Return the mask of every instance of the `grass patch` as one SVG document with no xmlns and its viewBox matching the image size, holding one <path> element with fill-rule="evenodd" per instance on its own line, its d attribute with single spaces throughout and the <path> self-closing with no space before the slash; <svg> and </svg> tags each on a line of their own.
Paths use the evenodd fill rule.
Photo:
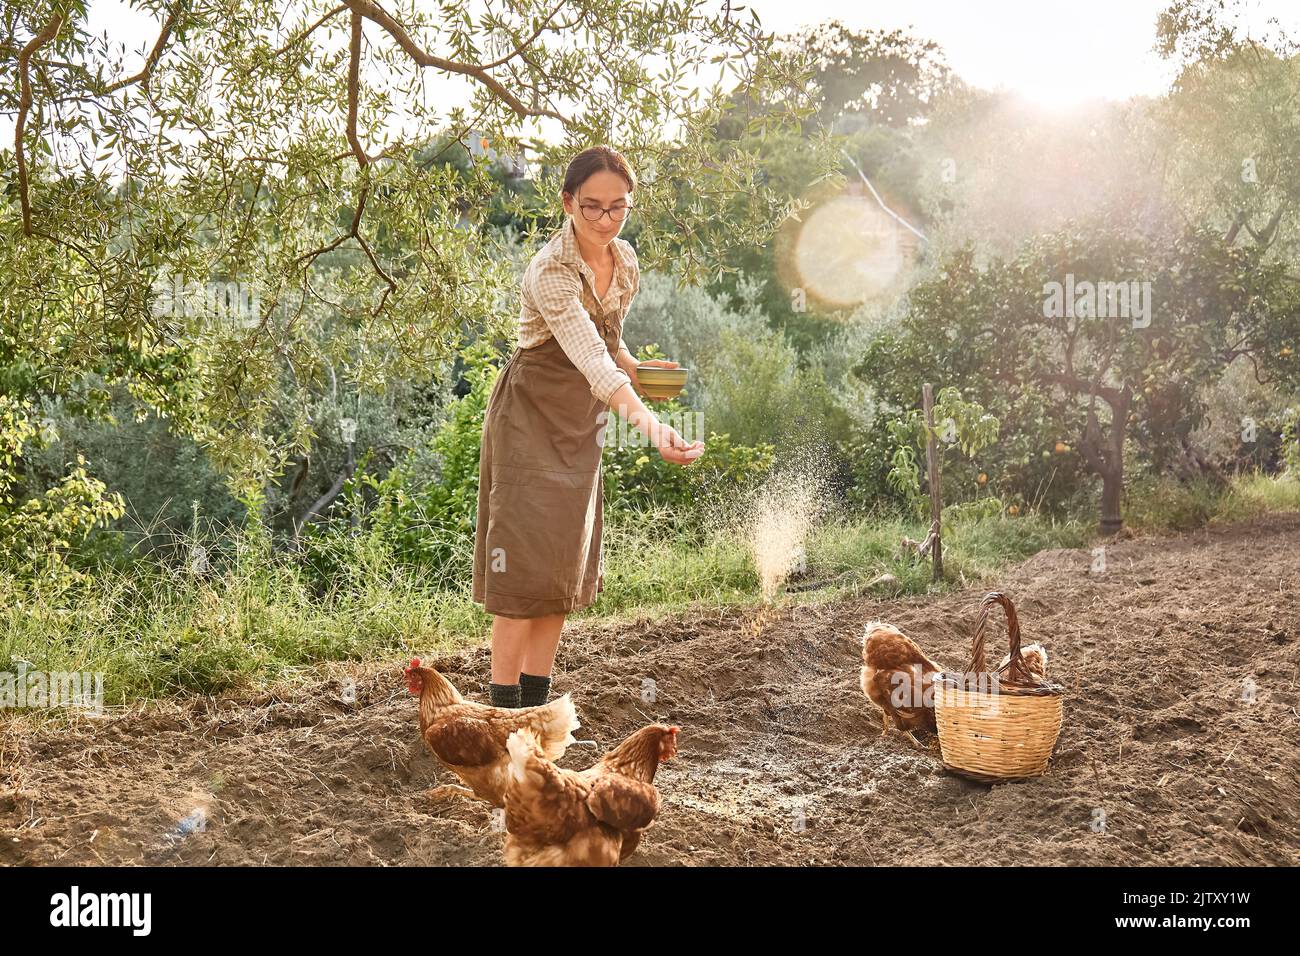
<svg viewBox="0 0 1300 956">
<path fill-rule="evenodd" d="M 1241 478 L 1234 482 L 1222 496 L 1212 520 L 1216 523 L 1227 523 L 1255 518 L 1270 513 L 1300 511 L 1300 476 L 1287 475 L 1271 476 L 1255 473 Z"/>
<path fill-rule="evenodd" d="M 411 568 L 398 563 L 380 539 L 342 535 L 329 556 L 331 584 L 322 588 L 321 574 L 292 554 L 268 555 L 241 531 L 227 532 L 226 553 L 202 574 L 148 560 L 126 567 L 104 568 L 76 582 L 0 575 L 0 671 L 16 671 L 19 660 L 40 671 L 103 672 L 107 706 L 185 694 L 218 694 L 256 688 L 298 677 L 324 662 L 399 659 L 410 651 L 436 655 L 485 640 L 491 619 L 470 601 L 468 573 Z M 902 538 L 923 539 L 927 526 L 893 517 L 834 518 L 817 523 L 805 543 L 805 568 L 798 579 L 805 592 L 779 595 L 777 601 L 826 601 L 856 592 L 881 574 L 894 575 L 891 593 L 926 593 L 977 582 L 1043 549 L 1087 546 L 1093 522 L 997 516 L 953 520 L 944 530 L 946 582 L 932 584 L 929 563 L 904 552 Z M 752 604 L 761 601 L 760 578 L 743 535 L 725 528 L 701 530 L 654 509 L 622 514 L 605 528 L 605 587 L 598 602 L 577 617 L 606 619 Z M 1137 530 L 1174 531 L 1300 509 L 1300 480 L 1251 475 L 1218 490 L 1206 485 L 1160 485 L 1138 490 L 1129 499 L 1128 520 Z"/>
<path fill-rule="evenodd" d="M 215 694 L 291 677 L 295 671 L 325 661 L 371 659 L 417 645 L 427 652 L 456 648 L 483 632 L 466 595 L 426 586 L 419 571 L 389 567 L 355 576 L 363 583 L 317 595 L 304 571 L 285 558 L 266 559 L 248 548 L 224 568 L 201 575 L 143 560 L 130 569 L 107 569 L 77 582 L 0 578 L 0 671 L 16 671 L 18 661 L 27 661 L 29 671 L 103 672 L 106 706 L 185 693 Z M 372 565 L 382 564 L 382 556 L 372 555 Z"/>
<path fill-rule="evenodd" d="M 1203 479 L 1187 482 L 1166 479 L 1138 482 L 1127 493 L 1124 514 L 1126 525 L 1135 531 L 1157 533 L 1192 531 L 1202 527 L 1253 519 L 1266 514 L 1300 510 L 1300 479 L 1290 475 L 1268 475 L 1253 473 L 1237 477 L 1226 483 Z"/>
</svg>

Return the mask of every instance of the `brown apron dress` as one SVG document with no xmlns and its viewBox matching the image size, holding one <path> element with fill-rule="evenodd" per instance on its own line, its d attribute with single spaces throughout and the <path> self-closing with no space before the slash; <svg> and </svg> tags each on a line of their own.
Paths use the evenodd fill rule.
<svg viewBox="0 0 1300 956">
<path fill-rule="evenodd" d="M 603 587 L 601 443 L 609 406 L 593 397 L 587 379 L 572 363 L 554 337 L 533 348 L 516 347 L 494 384 L 486 411 L 480 454 L 480 479 L 471 598 L 490 614 L 513 618 L 529 618 L 575 611 L 592 604 Z M 582 300 L 613 358 L 618 353 L 623 318 L 622 297 L 606 312 L 582 275 Z"/>
</svg>

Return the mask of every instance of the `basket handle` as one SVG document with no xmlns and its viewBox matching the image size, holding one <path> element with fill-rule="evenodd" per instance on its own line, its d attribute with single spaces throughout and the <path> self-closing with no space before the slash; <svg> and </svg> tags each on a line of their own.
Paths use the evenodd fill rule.
<svg viewBox="0 0 1300 956">
<path fill-rule="evenodd" d="M 1004 593 L 995 591 L 987 594 L 981 603 L 981 614 L 973 640 L 971 660 L 967 669 L 968 673 L 986 673 L 985 636 L 990 616 L 995 606 L 1002 606 L 1007 618 L 1010 659 L 1007 669 L 1008 683 L 1030 684 L 1034 681 L 1024 663 L 1021 653 L 1021 637 L 1017 614 L 1013 602 Z"/>
</svg>

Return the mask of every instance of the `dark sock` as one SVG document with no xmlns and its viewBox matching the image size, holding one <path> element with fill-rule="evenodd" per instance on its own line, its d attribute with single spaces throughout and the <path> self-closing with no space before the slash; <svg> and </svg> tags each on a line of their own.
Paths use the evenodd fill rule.
<svg viewBox="0 0 1300 956">
<path fill-rule="evenodd" d="M 526 707 L 540 706 L 546 703 L 550 692 L 551 680 L 550 676 L 538 676 L 522 673 L 520 677 L 521 697 L 521 706 Z"/>
<path fill-rule="evenodd" d="M 489 686 L 491 706 L 502 708 L 519 708 L 521 704 L 521 688 L 519 684 L 505 685 L 490 683 Z"/>
</svg>

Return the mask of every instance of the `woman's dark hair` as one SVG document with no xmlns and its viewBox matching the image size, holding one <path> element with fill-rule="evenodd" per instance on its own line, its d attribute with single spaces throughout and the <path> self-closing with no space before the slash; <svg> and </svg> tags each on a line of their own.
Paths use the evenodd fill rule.
<svg viewBox="0 0 1300 956">
<path fill-rule="evenodd" d="M 598 171 L 610 171 L 622 177 L 628 183 L 628 192 L 634 192 L 636 185 L 636 176 L 629 163 L 621 153 L 605 145 L 599 145 L 583 150 L 568 165 L 562 187 L 562 191 L 574 196 L 584 182 Z"/>
</svg>

